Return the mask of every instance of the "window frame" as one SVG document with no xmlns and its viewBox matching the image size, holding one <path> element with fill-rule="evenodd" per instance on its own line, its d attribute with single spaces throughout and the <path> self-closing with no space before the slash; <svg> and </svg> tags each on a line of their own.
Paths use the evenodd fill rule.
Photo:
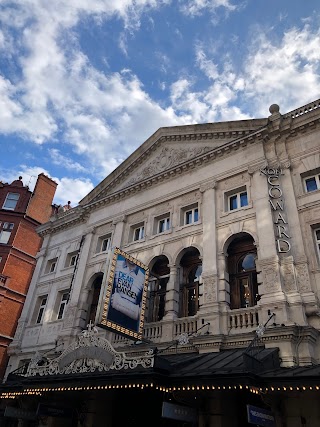
<svg viewBox="0 0 320 427">
<path fill-rule="evenodd" d="M 18 203 L 20 197 L 20 193 L 18 193 L 8 192 L 2 207 L 2 209 L 14 211 L 15 210 Z M 5 206 L 8 201 L 13 201 L 11 200 L 15 201 L 14 207 L 7 207 Z M 16 200 L 11 198 L 10 199 L 10 195 L 16 195 L 18 196 Z"/>
<path fill-rule="evenodd" d="M 228 209 L 229 211 L 233 211 L 238 210 L 247 206 L 248 206 L 248 193 L 247 191 L 244 191 L 228 196 Z M 236 203 L 236 207 L 234 208 L 231 207 L 231 199 L 234 199 L 235 197 Z M 246 204 L 242 204 L 241 196 L 244 195 L 245 195 L 246 199 Z"/>
<path fill-rule="evenodd" d="M 247 186 L 248 185 L 244 185 L 231 190 L 224 193 L 225 212 L 228 213 L 238 211 L 242 209 L 248 208 L 250 206 L 249 199 L 249 192 Z M 246 200 L 246 204 L 242 205 L 241 196 L 245 194 Z M 236 200 L 236 207 L 234 208 L 231 207 L 231 202 L 232 198 Z"/>
<path fill-rule="evenodd" d="M 65 264 L 65 268 L 74 267 L 76 263 L 78 255 L 79 255 L 79 251 L 73 251 L 68 253 L 67 254 Z M 74 261 L 74 262 L 71 261 L 75 260 Z"/>
<path fill-rule="evenodd" d="M 51 274 L 55 272 L 56 272 L 58 261 L 58 257 L 56 257 L 48 260 L 46 265 L 45 274 Z"/>
<path fill-rule="evenodd" d="M 197 224 L 200 222 L 200 210 L 199 203 L 197 202 L 190 205 L 185 206 L 181 208 L 181 213 L 180 220 L 181 226 L 188 226 L 192 225 Z M 191 213 L 191 220 L 189 223 L 187 220 L 187 214 L 188 214 Z"/>
<path fill-rule="evenodd" d="M 244 237 L 237 242 L 231 242 L 228 249 L 227 267 L 229 276 L 229 280 L 230 310 L 239 309 L 244 309 L 256 306 L 259 299 L 259 294 L 256 265 L 257 255 L 257 251 L 252 238 Z M 242 268 L 243 262 L 248 255 L 253 255 L 254 259 L 254 267 L 246 269 Z"/>
<path fill-rule="evenodd" d="M 132 229 L 132 242 L 137 242 L 143 240 L 145 237 L 145 224 L 143 223 L 142 225 L 135 227 L 137 226 L 133 226 Z M 137 239 L 136 237 L 137 235 Z"/>
<path fill-rule="evenodd" d="M 320 236 L 319 236 L 319 240 L 317 237 L 317 232 L 319 232 L 319 235 L 320 235 L 320 226 L 316 226 L 313 230 L 314 235 L 314 239 L 316 247 L 318 260 L 319 264 L 320 262 Z"/>
<path fill-rule="evenodd" d="M 161 234 L 169 230 L 170 230 L 171 226 L 170 216 L 168 216 L 163 218 L 162 218 L 158 220 L 157 234 Z M 164 226 L 162 229 L 161 224 L 165 225 Z"/>
<path fill-rule="evenodd" d="M 37 314 L 35 318 L 35 324 L 39 324 L 43 323 L 43 320 L 47 303 L 48 299 L 48 295 L 44 295 L 39 297 L 38 296 L 39 304 L 38 302 Z M 44 299 L 46 301 L 43 303 Z"/>
<path fill-rule="evenodd" d="M 8 244 L 9 241 L 11 236 L 11 233 L 14 227 L 14 223 L 6 222 L 1 222 L 0 225 L 0 244 Z M 2 236 L 5 236 L 6 234 L 7 238 L 2 241 Z"/>
<path fill-rule="evenodd" d="M 306 176 L 303 177 L 304 187 L 305 193 L 307 194 L 312 193 L 316 191 L 320 190 L 320 174 L 319 173 L 315 174 Z M 307 185 L 307 180 L 313 179 L 311 178 L 315 178 L 316 186 L 317 188 L 313 190 L 308 190 Z"/>
<path fill-rule="evenodd" d="M 158 235 L 166 233 L 170 231 L 172 224 L 171 215 L 170 211 L 165 213 L 154 217 L 153 222 L 153 233 L 154 235 Z"/>
<path fill-rule="evenodd" d="M 186 253 L 183 258 L 186 256 L 182 264 L 180 260 L 180 269 L 179 302 L 179 317 L 188 317 L 195 316 L 198 312 L 200 308 L 200 288 L 202 281 L 202 267 L 203 269 L 202 261 L 200 255 L 197 250 L 197 253 L 190 254 Z M 195 274 L 200 271 L 200 274 Z M 191 281 L 191 276 L 193 278 Z"/>
<path fill-rule="evenodd" d="M 61 320 L 63 319 L 67 303 L 68 303 L 69 297 L 69 291 L 62 291 L 60 292 L 59 293 L 59 300 L 60 298 L 59 306 L 57 312 L 57 320 Z"/>
<path fill-rule="evenodd" d="M 149 286 L 148 299 L 148 311 L 147 322 L 150 323 L 161 321 L 164 317 L 166 313 L 166 301 L 167 287 L 170 277 L 170 273 L 157 277 L 152 277 L 149 281 L 148 288 Z"/>
<path fill-rule="evenodd" d="M 99 237 L 98 240 L 97 244 L 96 253 L 104 253 L 108 252 L 111 248 L 111 245 L 112 237 L 111 233 L 109 233 Z M 108 242 L 105 249 L 103 249 L 104 243 L 104 242 Z"/>
</svg>

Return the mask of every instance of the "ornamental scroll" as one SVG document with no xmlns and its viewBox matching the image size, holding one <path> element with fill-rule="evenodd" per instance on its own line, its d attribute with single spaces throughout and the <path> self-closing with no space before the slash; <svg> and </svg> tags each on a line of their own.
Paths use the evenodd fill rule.
<svg viewBox="0 0 320 427">
<path fill-rule="evenodd" d="M 39 375 L 42 376 L 68 374 L 91 373 L 97 371 L 101 372 L 105 371 L 127 369 L 133 369 L 139 365 L 145 368 L 153 367 L 154 363 L 154 357 L 153 350 L 147 350 L 144 355 L 135 356 L 129 355 L 123 352 L 117 352 L 108 340 L 99 336 L 97 329 L 90 324 L 87 330 L 82 331 L 77 337 L 76 341 L 69 346 L 61 355 L 54 359 L 44 359 L 38 352 L 34 357 L 29 364 L 26 375 L 27 377 Z"/>
</svg>

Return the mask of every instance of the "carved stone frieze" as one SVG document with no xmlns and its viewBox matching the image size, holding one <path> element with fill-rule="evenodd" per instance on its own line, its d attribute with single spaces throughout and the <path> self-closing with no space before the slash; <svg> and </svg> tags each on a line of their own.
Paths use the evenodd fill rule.
<svg viewBox="0 0 320 427">
<path fill-rule="evenodd" d="M 287 292 L 296 290 L 296 283 L 294 266 L 292 257 L 288 257 L 291 258 L 283 261 L 281 268 L 281 272 L 283 280 L 284 290 Z"/>
<path fill-rule="evenodd" d="M 224 180 L 223 183 L 224 190 L 225 189 L 231 189 L 242 185 L 246 183 L 248 179 L 248 178 L 247 174 L 246 174 L 242 173 L 244 174 L 239 174 L 232 177 Z"/>
<path fill-rule="evenodd" d="M 201 194 L 197 191 L 190 193 L 185 195 L 180 198 L 180 203 L 179 203 L 181 206 L 186 204 L 195 202 L 199 199 L 200 195 Z"/>
<path fill-rule="evenodd" d="M 140 181 L 144 180 L 164 171 L 197 157 L 213 149 L 211 146 L 206 146 L 204 147 L 195 147 L 188 149 L 186 148 L 176 149 L 168 147 L 163 147 L 159 155 L 127 182 L 126 187 Z"/>
<path fill-rule="evenodd" d="M 300 264 L 296 265 L 296 271 L 297 281 L 298 287 L 301 292 L 307 292 L 311 291 L 311 286 L 310 281 L 308 268 L 307 264 Z"/>
<path fill-rule="evenodd" d="M 269 265 L 262 267 L 263 285 L 265 286 L 265 290 L 268 292 L 272 292 L 279 289 L 281 285 L 280 282 L 280 276 L 279 272 L 278 267 L 277 265 Z"/>
<path fill-rule="evenodd" d="M 202 276 L 203 284 L 203 288 L 204 304 L 214 302 L 218 301 L 217 300 L 217 277 L 215 274 L 209 273 L 207 274 L 203 273 Z"/>
<path fill-rule="evenodd" d="M 145 212 L 138 212 L 136 213 L 129 216 L 131 217 L 128 217 L 128 222 L 131 224 L 138 223 L 144 221 L 146 218 Z"/>
</svg>

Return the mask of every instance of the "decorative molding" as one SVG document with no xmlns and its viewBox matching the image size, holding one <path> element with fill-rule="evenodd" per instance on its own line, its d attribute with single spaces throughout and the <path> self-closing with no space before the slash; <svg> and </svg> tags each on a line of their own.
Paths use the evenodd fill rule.
<svg viewBox="0 0 320 427">
<path fill-rule="evenodd" d="M 186 149 L 186 147 L 180 149 L 176 149 L 169 147 L 163 147 L 159 155 L 146 166 L 126 183 L 126 186 L 130 186 L 137 182 L 153 176 L 164 171 L 204 154 L 212 150 L 212 146 L 207 146 L 203 147 L 195 147 L 191 149 Z"/>
<path fill-rule="evenodd" d="M 281 271 L 283 281 L 284 289 L 287 292 L 293 291 L 297 289 L 296 284 L 295 271 L 293 263 L 293 257 L 289 257 L 285 258 L 282 260 Z"/>
<path fill-rule="evenodd" d="M 140 365 L 145 368 L 149 368 L 154 366 L 154 355 L 153 350 L 146 351 L 143 355 L 138 356 L 128 355 L 123 352 L 117 352 L 108 340 L 98 335 L 97 329 L 91 323 L 86 330 L 82 331 L 77 337 L 75 342 L 73 343 L 56 358 L 51 360 L 44 358 L 37 352 L 29 364 L 27 372 L 25 376 L 30 377 L 38 375 L 43 376 L 67 374 L 91 373 L 96 371 L 100 372 L 114 370 L 133 369 Z"/>
<path fill-rule="evenodd" d="M 205 304 L 218 301 L 217 300 L 217 276 L 216 274 L 208 273 L 203 273 L 202 276 L 203 286 L 204 304 Z"/>
<path fill-rule="evenodd" d="M 262 269 L 263 280 L 263 284 L 265 287 L 266 291 L 271 292 L 275 291 L 275 290 L 279 289 L 280 285 L 280 279 L 278 270 L 277 265 L 270 265 L 268 266 L 264 266 Z"/>
<path fill-rule="evenodd" d="M 215 189 L 217 184 L 216 180 L 211 180 L 207 182 L 200 185 L 200 192 L 202 193 L 208 190 Z"/>
<path fill-rule="evenodd" d="M 300 264 L 296 265 L 296 271 L 297 281 L 298 287 L 301 292 L 310 292 L 311 290 L 311 286 L 310 281 L 308 268 L 307 264 Z"/>
<path fill-rule="evenodd" d="M 242 173 L 241 175 L 239 174 L 223 180 L 223 188 L 226 190 L 235 188 L 240 187 L 248 182 L 248 178 L 246 175 L 246 173 Z"/>
<path fill-rule="evenodd" d="M 189 204 L 198 202 L 200 197 L 200 195 L 199 191 L 194 191 L 194 192 L 181 196 L 179 200 L 179 206 L 182 207 Z"/>
<path fill-rule="evenodd" d="M 121 215 L 117 217 L 112 220 L 112 225 L 115 225 L 121 222 L 124 222 L 125 223 L 127 219 L 127 215 L 123 214 L 125 215 Z"/>
<path fill-rule="evenodd" d="M 267 129 L 261 128 L 256 131 L 226 131 L 196 134 L 174 135 L 160 137 L 153 145 L 134 162 L 130 165 L 93 199 L 88 204 L 79 206 L 61 214 L 50 222 L 39 227 L 39 234 L 42 236 L 60 231 L 87 220 L 91 212 L 98 207 L 107 205 L 111 203 L 117 202 L 137 192 L 143 191 L 148 187 L 181 174 L 186 173 L 205 162 L 212 162 L 218 157 L 220 158 L 232 152 L 262 139 L 263 133 Z M 234 138 L 217 147 L 201 147 L 188 151 L 186 159 L 184 156 L 185 149 L 181 149 L 177 150 L 169 148 L 164 160 L 161 159 L 161 155 L 140 172 L 139 176 L 142 181 L 137 181 L 137 177 L 133 178 L 134 182 L 131 185 L 127 182 L 124 187 L 110 193 L 114 187 L 124 181 L 127 176 L 132 173 L 136 166 L 140 165 L 142 161 L 164 141 L 194 141 L 219 138 L 227 138 Z M 160 168 L 161 172 L 154 172 L 150 175 L 153 162 Z M 170 163 L 171 169 L 164 169 L 166 164 L 167 168 Z M 195 157 L 192 157 L 190 153 L 192 151 Z M 178 158 L 182 163 L 177 164 Z M 162 150 L 166 150 L 165 146 Z"/>
<path fill-rule="evenodd" d="M 255 164 L 249 165 L 247 170 L 249 175 L 253 175 L 256 172 L 260 172 L 260 169 L 267 167 L 267 162 L 268 161 L 264 160 L 260 162 Z"/>
</svg>

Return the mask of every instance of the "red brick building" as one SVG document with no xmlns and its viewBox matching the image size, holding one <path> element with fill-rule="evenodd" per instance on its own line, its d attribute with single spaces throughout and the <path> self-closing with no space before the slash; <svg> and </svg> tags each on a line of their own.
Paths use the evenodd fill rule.
<svg viewBox="0 0 320 427">
<path fill-rule="evenodd" d="M 43 174 L 39 174 L 33 193 L 29 190 L 28 186 L 24 186 L 21 177 L 10 184 L 6 183 L 0 183 L 0 378 L 2 378 L 7 364 L 7 347 L 12 341 L 35 266 L 36 262 L 35 256 L 40 248 L 42 240 L 35 230 L 37 226 L 49 220 L 53 212 L 52 201 L 58 184 Z"/>
</svg>

